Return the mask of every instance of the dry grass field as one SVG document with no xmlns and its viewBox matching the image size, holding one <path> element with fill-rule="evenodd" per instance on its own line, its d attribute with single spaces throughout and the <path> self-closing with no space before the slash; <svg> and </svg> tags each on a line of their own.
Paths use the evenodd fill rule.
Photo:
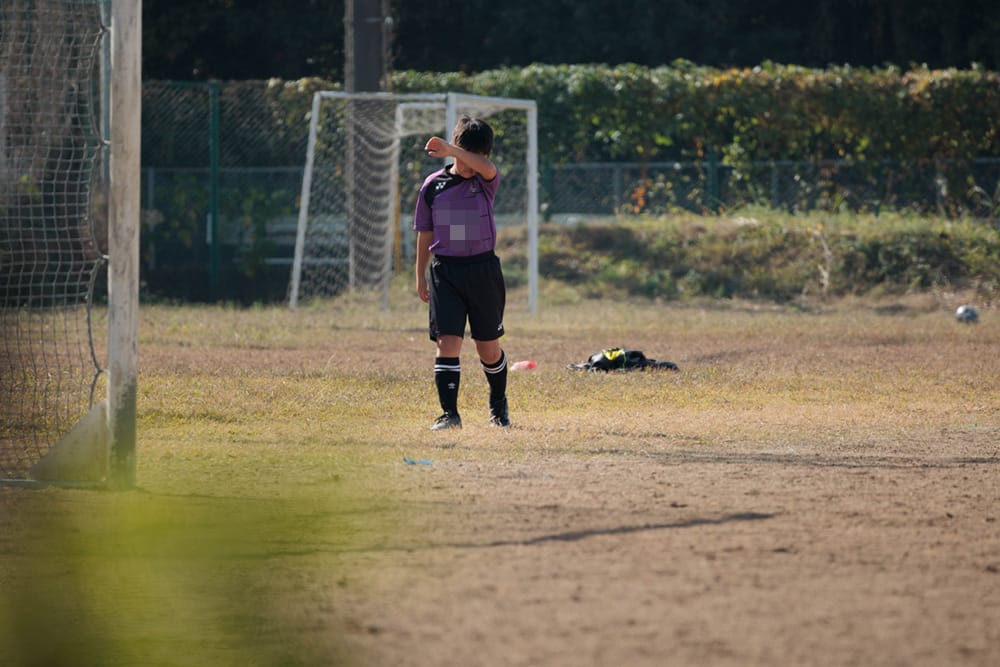
<svg viewBox="0 0 1000 667">
<path fill-rule="evenodd" d="M 528 665 L 1000 665 L 1000 312 L 987 306 L 978 325 L 960 325 L 951 315 L 961 296 L 937 293 L 874 301 L 843 301 L 782 306 L 742 302 L 631 303 L 581 300 L 570 292 L 543 293 L 541 313 L 531 318 L 514 294 L 504 344 L 511 360 L 535 359 L 538 369 L 509 374 L 512 429 L 487 427 L 486 384 L 470 344 L 463 349 L 462 431 L 430 433 L 437 408 L 423 306 L 401 287 L 388 313 L 349 300 L 304 309 L 149 306 L 141 312 L 138 490 L 125 492 L 0 487 L 0 665 L 374 665 L 413 666 Z M 625 346 L 680 365 L 680 371 L 591 374 L 566 368 L 609 346 Z"/>
</svg>

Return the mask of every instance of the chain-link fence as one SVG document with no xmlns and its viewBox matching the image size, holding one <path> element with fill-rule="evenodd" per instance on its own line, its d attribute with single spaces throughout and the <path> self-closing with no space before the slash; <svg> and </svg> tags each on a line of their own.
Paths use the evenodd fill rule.
<svg viewBox="0 0 1000 667">
<path fill-rule="evenodd" d="M 144 86 L 142 163 L 143 204 L 142 279 L 148 294 L 189 300 L 280 300 L 286 297 L 294 246 L 297 212 L 308 139 L 309 113 L 313 90 L 284 84 L 255 81 L 226 83 L 147 82 Z M 794 212 L 821 210 L 873 213 L 895 210 L 980 217 L 994 225 L 1000 216 L 1000 158 L 983 158 L 968 163 L 887 161 L 878 163 L 839 161 L 800 162 L 784 161 L 753 163 L 737 168 L 723 164 L 711 154 L 702 162 L 548 164 L 542 155 L 540 198 L 543 220 L 562 222 L 632 214 L 659 214 L 681 211 L 719 213 L 754 204 Z M 402 192 L 401 215 L 409 215 L 412 205 Z M 523 178 L 514 172 L 506 180 Z"/>
<path fill-rule="evenodd" d="M 754 204 L 795 213 L 818 210 L 878 213 L 884 210 L 906 210 L 950 216 L 967 215 L 993 220 L 1000 216 L 1000 158 L 981 158 L 964 165 L 955 163 L 912 165 L 890 160 L 876 164 L 858 164 L 842 160 L 754 162 L 739 169 L 710 160 L 703 162 L 595 163 L 552 165 L 542 169 L 545 219 L 555 221 L 574 221 L 590 216 L 609 216 L 623 214 L 661 214 L 679 211 L 717 213 Z"/>
<path fill-rule="evenodd" d="M 308 120 L 299 104 L 288 104 L 283 87 L 257 82 L 189 84 L 170 82 L 149 82 L 143 88 L 143 116 L 142 177 L 143 237 L 141 246 L 144 287 L 156 295 L 195 300 L 235 299 L 247 301 L 280 299 L 285 297 L 294 240 L 294 225 L 308 136 Z M 307 109 L 310 94 L 301 94 Z"/>
</svg>

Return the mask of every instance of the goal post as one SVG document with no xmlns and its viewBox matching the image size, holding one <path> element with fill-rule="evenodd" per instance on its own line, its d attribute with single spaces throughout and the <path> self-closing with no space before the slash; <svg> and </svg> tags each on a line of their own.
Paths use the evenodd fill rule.
<svg viewBox="0 0 1000 667">
<path fill-rule="evenodd" d="M 394 258 L 412 259 L 415 248 L 410 218 L 403 207 L 410 207 L 424 177 L 441 164 L 422 150 L 427 138 L 435 134 L 448 136 L 460 114 L 488 118 L 495 129 L 497 148 L 493 157 L 504 180 L 497 203 L 497 226 L 526 225 L 528 238 L 528 309 L 537 313 L 538 285 L 538 212 L 537 107 L 535 101 L 454 93 L 348 93 L 324 90 L 314 94 L 289 291 L 289 306 L 294 309 L 305 300 L 359 290 L 381 292 L 386 308 Z"/>
<path fill-rule="evenodd" d="M 115 0 L 112 5 L 112 45 L 111 52 L 109 210 L 108 259 L 108 397 L 109 460 L 107 484 L 110 488 L 123 490 L 134 487 L 136 474 L 136 441 L 138 364 L 137 358 L 139 274 L 140 167 L 141 125 L 141 68 L 142 0 Z"/>
<path fill-rule="evenodd" d="M 0 5 L 0 348 L 0 483 L 128 488 L 135 484 L 139 198 L 139 116 L 141 66 L 141 0 L 4 0 Z M 107 279 L 107 300 L 100 292 Z"/>
</svg>

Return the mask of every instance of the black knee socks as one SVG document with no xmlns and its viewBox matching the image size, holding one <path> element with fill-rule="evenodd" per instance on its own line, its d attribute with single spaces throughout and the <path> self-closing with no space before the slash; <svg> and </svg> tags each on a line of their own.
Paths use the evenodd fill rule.
<svg viewBox="0 0 1000 667">
<path fill-rule="evenodd" d="M 505 352 L 501 349 L 501 357 L 493 364 L 489 365 L 482 362 L 482 366 L 488 382 L 490 390 L 490 405 L 496 405 L 506 397 L 507 373 L 507 358 Z"/>
<path fill-rule="evenodd" d="M 458 357 L 436 357 L 434 369 L 435 373 L 435 382 L 441 407 L 444 412 L 458 415 L 457 401 L 459 390 L 461 370 L 460 361 Z M 507 375 L 508 369 L 506 353 L 501 350 L 501 358 L 492 364 L 481 363 L 488 382 L 490 393 L 489 400 L 491 406 L 499 404 L 506 396 Z"/>
<path fill-rule="evenodd" d="M 435 382 L 439 397 L 440 405 L 445 413 L 458 415 L 457 402 L 459 389 L 461 368 L 459 357 L 436 357 L 434 369 L 435 373 Z"/>
</svg>

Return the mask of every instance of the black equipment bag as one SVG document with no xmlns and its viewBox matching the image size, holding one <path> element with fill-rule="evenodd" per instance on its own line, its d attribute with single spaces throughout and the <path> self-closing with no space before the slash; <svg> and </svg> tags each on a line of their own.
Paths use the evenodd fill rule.
<svg viewBox="0 0 1000 667">
<path fill-rule="evenodd" d="M 647 358 L 643 352 L 638 350 L 632 350 L 618 347 L 604 349 L 600 352 L 593 354 L 586 362 L 579 364 L 570 364 L 570 368 L 582 370 L 597 371 L 658 369 L 679 370 L 678 366 L 673 362 L 663 361 Z"/>
</svg>

